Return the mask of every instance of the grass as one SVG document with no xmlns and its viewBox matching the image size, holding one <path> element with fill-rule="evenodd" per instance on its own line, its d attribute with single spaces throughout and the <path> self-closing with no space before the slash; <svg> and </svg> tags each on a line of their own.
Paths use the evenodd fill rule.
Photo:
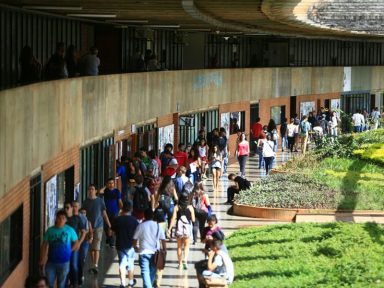
<svg viewBox="0 0 384 288">
<path fill-rule="evenodd" d="M 235 266 L 235 280 L 231 288 L 267 287 L 384 287 L 384 230 L 382 226 L 372 223 L 361 224 L 339 223 L 328 223 L 326 224 L 294 224 L 270 226 L 238 230 L 227 239 L 226 243 Z"/>
<path fill-rule="evenodd" d="M 379 129 L 362 133 L 345 135 L 339 138 L 325 137 L 322 142 L 313 152 L 296 157 L 277 169 L 286 172 L 278 176 L 270 176 L 257 182 L 250 190 L 240 193 L 237 203 L 254 206 L 281 208 L 314 208 L 348 210 L 384 210 L 384 129 Z"/>
<path fill-rule="evenodd" d="M 353 157 L 347 158 L 339 158 L 331 157 L 319 159 L 314 154 L 308 154 L 305 156 L 298 157 L 293 160 L 288 162 L 285 166 L 281 167 L 281 170 L 294 174 L 301 174 L 306 175 L 321 183 L 325 186 L 341 192 L 335 193 L 337 208 L 341 210 L 384 210 L 384 199 L 383 195 L 384 189 L 384 167 L 376 164 L 370 161 Z M 289 189 L 290 185 L 289 180 L 285 186 Z M 332 205 L 327 208 L 333 209 Z"/>
<path fill-rule="evenodd" d="M 354 150 L 352 154 L 356 155 L 365 160 L 376 162 L 380 164 L 384 164 L 384 143 L 376 143 L 374 144 L 365 144 L 359 149 Z"/>
<path fill-rule="evenodd" d="M 341 158 L 326 158 L 319 163 L 319 167 L 313 171 L 313 177 L 330 187 L 341 191 L 342 196 L 338 201 L 339 203 L 338 208 L 342 210 L 384 210 L 384 199 L 383 195 L 384 187 L 384 168 L 374 164 L 362 160 L 350 158 L 351 159 Z"/>
</svg>

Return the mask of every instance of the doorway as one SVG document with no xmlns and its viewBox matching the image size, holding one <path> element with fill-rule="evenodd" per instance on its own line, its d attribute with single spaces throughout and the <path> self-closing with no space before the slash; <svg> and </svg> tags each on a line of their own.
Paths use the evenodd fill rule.
<svg viewBox="0 0 384 288">
<path fill-rule="evenodd" d="M 29 253 L 29 275 L 38 275 L 39 271 L 39 265 L 38 265 L 40 253 L 41 237 L 41 219 L 42 211 L 41 202 L 42 198 L 41 195 L 42 191 L 41 186 L 41 174 L 39 174 L 30 179 L 30 230 Z"/>
</svg>

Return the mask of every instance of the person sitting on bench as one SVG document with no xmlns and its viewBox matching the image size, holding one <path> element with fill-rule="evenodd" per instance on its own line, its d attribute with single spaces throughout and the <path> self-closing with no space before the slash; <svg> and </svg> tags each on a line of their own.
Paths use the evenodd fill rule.
<svg viewBox="0 0 384 288">
<path fill-rule="evenodd" d="M 233 173 L 232 173 L 228 175 L 228 179 L 235 182 L 235 185 L 230 186 L 227 190 L 227 202 L 224 204 L 233 204 L 234 194 L 239 194 L 240 191 L 246 190 L 250 188 L 251 187 L 251 183 L 246 179 L 240 176 L 237 176 Z"/>
<path fill-rule="evenodd" d="M 211 249 L 208 253 L 208 258 L 207 269 L 202 272 L 201 276 L 199 275 L 198 279 L 204 283 L 206 287 L 227 287 L 227 285 L 232 283 L 234 278 L 234 268 L 233 263 L 228 254 L 221 250 L 222 244 L 221 240 L 215 239 L 211 245 Z"/>
</svg>

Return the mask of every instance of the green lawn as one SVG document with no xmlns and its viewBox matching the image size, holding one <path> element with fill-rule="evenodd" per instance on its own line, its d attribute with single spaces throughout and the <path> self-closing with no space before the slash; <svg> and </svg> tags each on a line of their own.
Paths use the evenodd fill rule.
<svg viewBox="0 0 384 288">
<path fill-rule="evenodd" d="M 312 170 L 314 171 L 313 176 L 316 180 L 322 181 L 328 186 L 342 191 L 342 198 L 338 200 L 339 204 L 339 209 L 356 209 L 379 210 L 384 210 L 384 168 L 369 162 L 363 160 L 351 158 L 327 158 L 319 163 L 319 168 Z"/>
<path fill-rule="evenodd" d="M 338 223 L 329 223 L 327 224 L 291 224 L 238 230 L 227 239 L 226 243 L 235 266 L 235 280 L 231 288 L 291 287 L 384 287 L 384 227 L 372 223 L 360 224 Z"/>
</svg>

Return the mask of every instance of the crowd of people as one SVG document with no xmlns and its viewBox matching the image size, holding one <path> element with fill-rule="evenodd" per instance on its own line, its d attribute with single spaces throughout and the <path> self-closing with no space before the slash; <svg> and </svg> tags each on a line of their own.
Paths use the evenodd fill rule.
<svg viewBox="0 0 384 288">
<path fill-rule="evenodd" d="M 57 42 L 55 51 L 48 60 L 44 64 L 34 55 L 32 47 L 28 45 L 24 46 L 19 56 L 20 74 L 19 83 L 23 85 L 38 82 L 44 80 L 55 80 L 83 76 L 95 76 L 99 75 L 100 60 L 98 56 L 99 50 L 94 46 L 90 47 L 88 52 L 80 56 L 80 51 L 72 44 L 65 48 L 64 42 Z M 151 49 L 147 49 L 144 54 L 137 48 L 134 54 L 130 59 L 130 72 L 135 72 L 154 71 L 165 70 L 164 63 L 160 63 L 156 54 Z"/>
<path fill-rule="evenodd" d="M 195 267 L 200 287 L 214 283 L 231 283 L 233 279 L 233 265 L 224 244 L 224 234 L 212 209 L 209 197 L 203 181 L 211 174 L 214 190 L 218 189 L 221 176 L 227 173 L 229 151 L 228 146 L 228 139 L 224 128 L 216 128 L 206 134 L 203 128 L 194 143 L 185 145 L 181 142 L 176 149 L 169 142 L 159 156 L 154 150 L 148 151 L 143 147 L 130 158 L 122 156 L 116 172 L 118 178 L 107 179 L 104 187 L 97 188 L 93 183 L 88 188 L 88 198 L 81 204 L 75 201 L 65 203 L 64 209 L 57 212 L 54 226 L 48 228 L 44 236 L 41 249 L 40 266 L 43 277 L 29 280 L 29 287 L 54 287 L 57 281 L 57 287 L 78 287 L 84 283 L 84 267 L 89 253 L 90 268 L 87 273 L 99 274 L 98 265 L 102 241 L 105 237 L 106 246 L 117 250 L 119 262 L 120 287 L 134 287 L 136 283 L 134 276 L 134 263 L 137 254 L 144 287 L 160 287 L 164 266 L 156 264 L 160 253 L 166 255 L 167 241 L 176 237 L 178 269 L 189 270 L 189 248 L 199 240 L 204 243 L 204 259 L 196 263 Z M 305 154 L 308 140 L 327 134 L 337 137 L 340 126 L 340 119 L 336 112 L 327 113 L 323 113 L 304 115 L 300 120 L 296 115 L 288 124 L 286 118 L 279 128 L 272 118 L 264 127 L 260 122 L 260 118 L 252 125 L 250 134 L 254 147 L 254 153 L 259 156 L 259 169 L 264 165 L 267 173 L 272 167 L 280 142 L 282 151 L 294 153 L 300 149 Z M 251 151 L 245 132 L 237 131 L 236 155 L 240 168 L 238 175 L 230 173 L 227 178 L 234 183 L 227 190 L 227 204 L 232 204 L 236 194 L 251 187 L 251 183 L 245 178 L 245 165 Z M 376 107 L 370 115 L 368 128 L 366 118 L 358 110 L 352 117 L 355 133 L 367 129 L 375 129 L 379 126 L 381 115 Z"/>
<path fill-rule="evenodd" d="M 262 125 L 259 117 L 253 124 L 250 131 L 251 139 L 254 149 L 254 153 L 259 156 L 259 169 L 264 167 L 267 173 L 271 169 L 276 156 L 276 152 L 280 143 L 282 152 L 286 151 L 288 152 L 295 153 L 300 151 L 305 154 L 311 141 L 318 145 L 323 137 L 327 135 L 335 137 L 339 135 L 341 130 L 341 119 L 338 111 L 329 111 L 322 107 L 317 113 L 311 112 L 307 115 L 303 115 L 300 120 L 297 114 L 289 120 L 289 124 L 287 118 L 283 119 L 278 131 L 277 125 L 272 118 L 267 125 Z M 357 109 L 350 119 L 355 133 L 373 129 L 377 129 L 380 125 L 383 116 L 380 112 L 378 107 L 375 107 L 370 114 L 365 110 Z"/>
<path fill-rule="evenodd" d="M 163 267 L 156 265 L 154 260 L 161 251 L 164 255 L 167 248 L 167 240 L 176 238 L 177 244 L 178 269 L 189 270 L 189 247 L 199 241 L 204 242 L 204 259 L 196 264 L 196 270 L 201 288 L 208 283 L 215 282 L 231 283 L 233 279 L 233 265 L 223 243 L 225 235 L 218 225 L 218 220 L 211 208 L 209 197 L 202 180 L 206 178 L 209 170 L 216 179 L 214 189 L 217 189 L 220 176 L 219 171 L 224 167 L 223 146 L 227 146 L 225 131 L 216 128 L 206 142 L 203 132 L 193 145 L 179 145 L 177 151 L 173 150 L 173 144 L 166 144 L 161 154 L 157 156 L 155 152 L 141 148 L 131 159 L 122 157 L 117 170 L 118 180 L 112 178 L 107 180 L 104 187 L 98 188 L 92 184 L 88 186 L 88 197 L 81 205 L 75 201 L 65 203 L 64 209 L 57 212 L 54 226 L 48 228 L 43 239 L 40 261 L 41 274 L 47 278 L 40 277 L 29 283 L 31 287 L 43 287 L 39 283 L 44 283 L 50 287 L 78 287 L 84 283 L 84 269 L 88 253 L 90 263 L 88 273 L 97 275 L 101 249 L 116 249 L 119 262 L 120 287 L 134 287 L 136 283 L 134 276 L 134 263 L 137 254 L 144 287 L 161 287 Z M 237 181 L 231 173 L 230 179 Z M 211 153 L 208 146 L 207 142 L 212 147 Z M 101 245 L 104 238 L 106 245 Z"/>
<path fill-rule="evenodd" d="M 32 49 L 29 45 L 24 46 L 20 54 L 19 60 L 20 68 L 20 84 L 28 84 L 38 82 L 42 80 L 53 80 L 69 78 L 80 76 L 95 76 L 99 74 L 100 60 L 98 56 L 98 50 L 96 47 L 92 46 L 86 54 L 79 58 L 79 53 L 74 45 L 70 45 L 66 48 L 63 42 L 56 43 L 56 50 L 44 65 L 35 57 Z"/>
</svg>

